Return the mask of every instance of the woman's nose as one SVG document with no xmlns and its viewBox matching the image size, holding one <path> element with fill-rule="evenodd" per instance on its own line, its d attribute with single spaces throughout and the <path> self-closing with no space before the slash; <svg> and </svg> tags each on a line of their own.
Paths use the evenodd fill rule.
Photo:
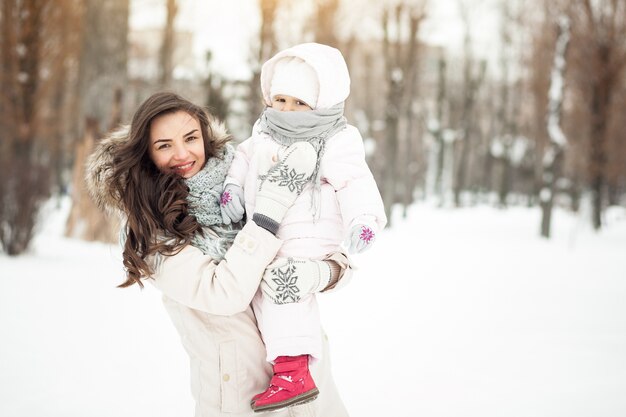
<svg viewBox="0 0 626 417">
<path fill-rule="evenodd" d="M 182 160 L 186 159 L 189 153 L 189 152 L 185 146 L 181 144 L 180 144 L 175 147 L 175 153 L 174 155 L 176 159 Z"/>
</svg>

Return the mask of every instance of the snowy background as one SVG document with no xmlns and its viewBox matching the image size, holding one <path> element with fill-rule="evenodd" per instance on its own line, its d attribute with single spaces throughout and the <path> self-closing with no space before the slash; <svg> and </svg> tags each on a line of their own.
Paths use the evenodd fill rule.
<svg viewBox="0 0 626 417">
<path fill-rule="evenodd" d="M 582 220 L 590 217 L 555 211 L 552 241 L 538 238 L 539 209 L 513 208 L 506 210 L 481 207 L 450 210 L 433 208 L 425 203 L 411 207 L 407 221 L 396 216 L 394 228 L 382 232 L 373 249 L 355 260 L 360 268 L 351 284 L 340 292 L 321 296 L 323 319 L 330 340 L 335 378 L 351 416 L 492 417 L 626 417 L 626 214 L 623 208 L 607 211 L 607 227 L 597 234 Z M 63 201 L 59 208 L 48 207 L 44 221 L 30 253 L 12 259 L 0 254 L 0 417 L 138 417 L 172 417 L 194 415 L 188 380 L 187 358 L 156 291 L 148 286 L 143 290 L 114 288 L 123 278 L 120 250 L 115 246 L 80 241 L 61 237 L 69 202 Z"/>
</svg>

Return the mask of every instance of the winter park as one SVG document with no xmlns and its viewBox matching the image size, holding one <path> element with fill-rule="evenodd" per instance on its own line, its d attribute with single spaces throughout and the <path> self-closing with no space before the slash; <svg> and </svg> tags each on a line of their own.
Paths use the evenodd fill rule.
<svg viewBox="0 0 626 417">
<path fill-rule="evenodd" d="M 78 0 L 29 2 L 6 0 L 0 8 L 1 87 L 0 270 L 0 417 L 236 416 L 623 417 L 626 412 L 626 2 L 606 0 L 384 0 L 236 0 L 229 2 L 189 0 Z M 272 315 L 254 303 L 261 297 L 285 297 L 286 288 L 269 286 L 270 261 L 299 251 L 287 238 L 295 210 L 304 208 L 306 222 L 312 209 L 320 212 L 308 233 L 318 233 L 334 206 L 344 221 L 321 236 L 340 236 L 354 273 L 344 287 L 336 262 L 307 260 L 290 290 L 315 293 L 327 355 L 307 362 L 311 375 L 281 373 L 286 366 L 265 361 L 265 350 L 273 347 L 267 327 Z M 333 123 L 346 119 L 348 126 L 317 129 L 310 154 L 273 139 L 284 148 L 302 153 L 278 152 L 272 161 L 292 172 L 288 186 L 271 188 L 273 170 L 259 163 L 256 202 L 228 182 L 244 145 L 234 155 L 216 159 L 192 133 L 209 134 L 215 143 L 231 134 L 235 148 L 272 123 L 291 106 L 302 106 L 322 124 L 322 111 L 346 86 L 331 58 L 347 63 L 349 95 Z M 118 289 L 142 264 L 123 251 L 173 243 L 172 230 L 190 238 L 191 247 L 168 255 L 153 255 L 155 279 Z M 350 180 L 340 181 L 357 163 L 340 159 L 336 138 L 351 143 L 346 131 L 355 132 L 368 181 L 375 181 L 382 214 L 374 215 L 366 184 L 349 194 Z M 191 109 L 163 112 L 141 123 L 141 109 L 163 90 L 180 95 L 225 124 L 205 124 Z M 294 378 L 314 378 L 320 397 L 285 408 L 272 395 L 290 395 Z M 143 158 L 120 163 L 124 143 L 147 137 Z M 199 212 L 193 200 L 199 177 L 207 188 L 207 166 L 218 175 Z M 232 209 L 232 200 L 245 202 L 247 225 L 237 227 Z M 280 55 L 310 42 L 324 46 L 301 55 Z M 333 75 L 326 79 L 314 51 L 330 51 L 323 61 Z M 218 217 L 202 235 L 196 229 L 210 213 Z M 148 232 L 151 218 L 162 219 L 153 241 Z M 109 195 L 124 191 L 108 201 L 93 184 L 106 184 Z M 324 192 L 333 186 L 336 203 L 326 206 Z M 248 394 L 263 391 L 269 408 Z M 299 296 L 286 303 L 291 306 L 304 302 Z M 239 308 L 228 304 L 242 294 Z M 179 211 L 177 196 L 188 198 Z M 346 222 L 347 211 L 360 214 Z"/>
</svg>

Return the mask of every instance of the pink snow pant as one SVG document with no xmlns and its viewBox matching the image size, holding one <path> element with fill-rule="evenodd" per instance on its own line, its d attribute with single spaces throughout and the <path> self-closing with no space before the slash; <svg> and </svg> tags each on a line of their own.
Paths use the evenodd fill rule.
<svg viewBox="0 0 626 417">
<path fill-rule="evenodd" d="M 279 356 L 296 356 L 304 354 L 308 354 L 317 359 L 322 358 L 322 333 L 318 303 L 314 295 L 303 297 L 298 303 L 280 304 L 275 304 L 259 290 L 255 296 L 252 303 L 258 326 L 266 346 L 268 362 L 272 362 Z"/>
</svg>

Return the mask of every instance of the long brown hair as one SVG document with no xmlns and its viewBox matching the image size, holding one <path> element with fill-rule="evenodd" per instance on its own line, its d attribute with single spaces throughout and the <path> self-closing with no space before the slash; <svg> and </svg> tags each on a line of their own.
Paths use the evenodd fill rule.
<svg viewBox="0 0 626 417">
<path fill-rule="evenodd" d="M 158 116 L 183 110 L 200 122 L 206 160 L 219 154 L 229 138 L 216 138 L 211 127 L 211 118 L 204 109 L 173 93 L 163 92 L 152 95 L 139 106 L 132 119 L 128 140 L 114 150 L 113 160 L 112 187 L 127 217 L 126 230 L 126 239 L 123 250 L 123 261 L 127 274 L 127 280 L 119 286 L 126 287 L 136 284 L 143 288 L 141 279 L 151 275 L 153 271 L 145 258 L 157 254 L 170 255 L 176 253 L 189 243 L 194 233 L 200 232 L 201 228 L 194 216 L 188 214 L 188 189 L 181 176 L 173 174 L 165 174 L 160 172 L 149 156 L 150 134 L 151 123 Z"/>
</svg>

